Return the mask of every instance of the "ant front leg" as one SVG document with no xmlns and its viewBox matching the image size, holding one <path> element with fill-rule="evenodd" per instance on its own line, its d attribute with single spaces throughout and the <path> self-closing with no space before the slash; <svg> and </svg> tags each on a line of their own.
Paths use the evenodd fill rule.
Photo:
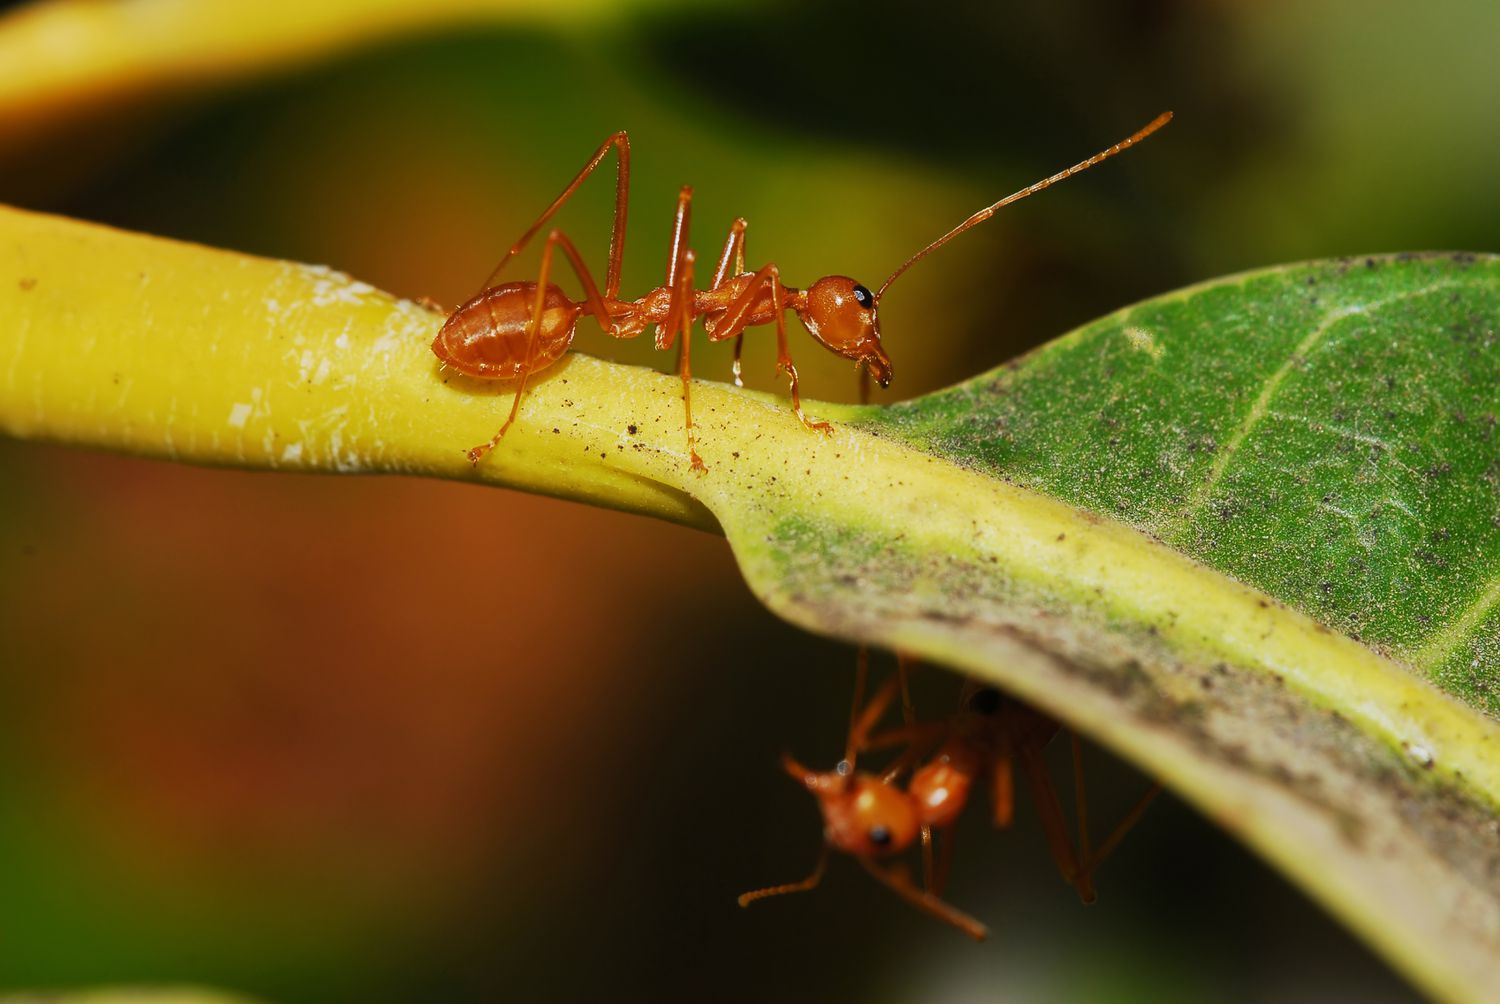
<svg viewBox="0 0 1500 1004">
<path fill-rule="evenodd" d="M 814 870 L 808 877 L 797 882 L 783 884 L 750 891 L 740 895 L 736 900 L 741 908 L 746 908 L 753 902 L 766 898 L 809 891 L 815 888 L 820 882 L 826 869 L 829 853 L 829 846 L 825 843 L 821 849 L 819 858 Z"/>
<path fill-rule="evenodd" d="M 865 690 L 867 685 L 869 665 L 869 648 L 861 644 L 857 650 L 854 695 L 852 700 L 845 755 L 842 762 L 844 770 L 852 772 L 858 751 L 857 742 L 863 737 L 858 737 Z"/>
<path fill-rule="evenodd" d="M 789 354 L 785 317 L 785 289 L 779 279 L 779 268 L 773 263 L 764 266 L 754 275 L 741 293 L 724 311 L 721 320 L 712 337 L 715 342 L 739 336 L 747 325 L 754 302 L 764 286 L 769 285 L 777 333 L 778 356 L 777 371 L 786 373 L 790 382 L 790 390 L 794 413 L 808 430 L 832 433 L 830 423 L 808 419 L 801 406 L 798 374 Z"/>
<path fill-rule="evenodd" d="M 778 275 L 773 268 L 772 277 L 772 299 L 775 312 L 778 354 L 777 370 L 786 374 L 789 380 L 793 409 L 797 417 L 808 430 L 832 434 L 832 426 L 826 421 L 813 422 L 805 414 L 801 406 L 798 374 L 789 352 L 781 284 Z"/>
<path fill-rule="evenodd" d="M 936 895 L 917 888 L 913 885 L 904 866 L 898 865 L 885 868 L 864 857 L 859 857 L 859 862 L 869 873 L 913 906 L 933 917 L 956 928 L 974 940 L 981 941 L 987 937 L 988 930 L 982 923 L 945 902 Z"/>
</svg>

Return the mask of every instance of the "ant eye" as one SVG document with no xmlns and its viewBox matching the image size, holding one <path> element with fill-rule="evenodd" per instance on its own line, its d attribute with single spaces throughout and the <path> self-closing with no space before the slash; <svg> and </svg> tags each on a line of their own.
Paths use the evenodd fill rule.
<svg viewBox="0 0 1500 1004">
<path fill-rule="evenodd" d="M 889 829 L 883 825 L 876 825 L 871 828 L 868 834 L 868 838 L 872 844 L 880 847 L 884 847 L 890 844 L 892 839 L 892 835 Z"/>
<path fill-rule="evenodd" d="M 874 298 L 868 289 L 861 285 L 856 284 L 853 289 L 853 295 L 855 299 L 861 307 L 867 310 L 873 306 Z"/>
</svg>

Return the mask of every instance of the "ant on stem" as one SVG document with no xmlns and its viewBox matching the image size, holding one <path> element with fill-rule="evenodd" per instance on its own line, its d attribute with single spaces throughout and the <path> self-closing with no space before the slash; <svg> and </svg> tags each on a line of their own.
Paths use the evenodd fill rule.
<svg viewBox="0 0 1500 1004">
<path fill-rule="evenodd" d="M 1097 849 L 1090 845 L 1079 739 L 1071 732 L 1078 843 L 1071 841 L 1063 809 L 1046 767 L 1042 751 L 1062 729 L 1050 717 L 975 680 L 965 685 L 959 710 L 939 722 L 916 722 L 909 695 L 906 660 L 898 656 L 897 674 L 886 680 L 867 704 L 861 706 L 868 673 L 868 656 L 861 648 L 845 756 L 832 771 L 818 773 L 787 755 L 781 760 L 784 771 L 816 797 L 824 821 L 824 843 L 815 870 L 804 880 L 746 892 L 737 899 L 742 908 L 764 898 L 811 890 L 821 882 L 831 849 L 850 854 L 872 875 L 912 905 L 978 941 L 987 936 L 987 927 L 942 899 L 952 859 L 953 830 L 977 783 L 989 786 L 994 826 L 1005 830 L 1014 818 L 1014 768 L 1019 765 L 1036 803 L 1051 854 L 1061 875 L 1087 904 L 1094 901 L 1093 875 L 1162 788 L 1154 783 Z M 855 770 L 857 754 L 905 747 L 879 774 Z M 917 887 L 905 862 L 881 863 L 905 853 L 920 840 L 924 883 Z M 874 731 L 900 689 L 904 725 L 882 732 Z M 936 864 L 933 859 L 934 834 L 940 838 Z M 897 783 L 909 771 L 904 789 Z"/>
<path fill-rule="evenodd" d="M 509 416 L 490 441 L 466 451 L 474 465 L 496 446 L 515 420 L 529 377 L 555 363 L 572 343 L 579 317 L 587 312 L 611 338 L 635 338 L 654 325 L 654 347 L 665 351 L 677 343 L 691 469 L 708 470 L 696 450 L 691 411 L 690 335 L 695 320 L 702 319 L 711 343 L 735 339 L 733 376 L 740 386 L 740 358 L 744 332 L 749 327 L 775 323 L 777 340 L 777 370 L 788 377 L 793 411 L 808 430 L 832 432 L 829 423 L 811 420 L 802 410 L 798 374 L 788 347 L 785 312 L 791 310 L 817 343 L 855 362 L 863 383 L 871 377 L 884 389 L 892 379 L 892 364 L 882 345 L 878 309 L 886 290 L 912 265 L 1007 205 L 1042 190 L 1131 147 L 1170 121 L 1172 112 L 1165 112 L 1128 138 L 1089 158 L 980 210 L 912 256 L 885 280 L 875 293 L 846 275 L 825 276 L 804 290 L 783 285 L 778 267 L 770 262 L 751 274 L 745 267 L 745 219 L 734 220 L 708 290 L 694 289 L 695 255 L 689 245 L 692 188 L 684 185 L 679 193 L 664 283 L 635 300 L 621 300 L 619 292 L 627 217 L 630 147 L 627 132 L 616 132 L 601 145 L 574 179 L 513 245 L 485 281 L 478 294 L 449 314 L 431 347 L 443 364 L 473 378 L 517 381 Z M 602 293 L 574 244 L 561 230 L 552 229 L 546 237 L 537 280 L 495 284 L 507 264 L 522 251 L 613 149 L 617 154 L 616 202 Z M 560 248 L 584 289 L 584 301 L 575 303 L 551 280 L 554 254 Z"/>
</svg>

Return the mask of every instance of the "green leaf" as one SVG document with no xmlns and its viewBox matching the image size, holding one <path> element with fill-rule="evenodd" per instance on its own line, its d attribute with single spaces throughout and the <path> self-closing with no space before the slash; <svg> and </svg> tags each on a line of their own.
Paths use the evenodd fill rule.
<svg viewBox="0 0 1500 1004">
<path fill-rule="evenodd" d="M 1150 301 L 1053 342 L 1016 365 L 884 412 L 870 422 L 922 448 L 1100 513 L 1113 516 L 1387 654 L 1492 716 L 1500 714 L 1500 298 L 1495 261 L 1459 255 L 1348 260 L 1255 273 Z"/>
<path fill-rule="evenodd" d="M 1091 325 L 1000 371 L 936 395 L 884 409 L 809 405 L 836 426 L 828 437 L 804 430 L 784 401 L 711 383 L 693 384 L 694 423 L 707 475 L 689 470 L 678 379 L 575 354 L 537 378 L 501 448 L 474 471 L 463 450 L 490 437 L 508 406 L 511 389 L 443 374 L 427 348 L 442 318 L 323 269 L 232 255 L 19 212 L 0 210 L 0 431 L 191 461 L 307 470 L 389 472 L 481 480 L 638 511 L 725 533 L 754 592 L 783 617 L 821 632 L 901 649 L 1000 684 L 1138 763 L 1282 868 L 1431 994 L 1452 1000 L 1483 1000 L 1500 981 L 1500 735 L 1495 721 L 1497 562 L 1495 427 L 1500 259 L 1466 256 L 1386 258 L 1296 266 L 1215 282 L 1140 305 Z M 899 333 L 892 346 L 921 344 L 915 333 Z"/>
</svg>

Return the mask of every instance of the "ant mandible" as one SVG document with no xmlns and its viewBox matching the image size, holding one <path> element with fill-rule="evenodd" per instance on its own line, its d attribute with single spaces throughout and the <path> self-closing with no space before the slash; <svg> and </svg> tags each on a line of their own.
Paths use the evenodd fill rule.
<svg viewBox="0 0 1500 1004">
<path fill-rule="evenodd" d="M 954 828 L 976 783 L 988 783 L 995 827 L 1008 828 L 1014 815 L 1014 767 L 1019 764 L 1036 803 L 1049 848 L 1060 873 L 1086 904 L 1094 901 L 1093 874 L 1162 789 L 1154 783 L 1097 849 L 1090 848 L 1079 739 L 1071 734 L 1079 843 L 1070 840 L 1065 817 L 1042 753 L 1061 727 L 1046 715 L 981 683 L 967 683 L 959 710 L 941 722 L 916 723 L 908 692 L 906 661 L 898 658 L 898 670 L 862 709 L 860 704 L 867 674 L 867 655 L 861 651 L 845 757 L 832 772 L 815 772 L 785 755 L 782 768 L 817 798 L 824 823 L 824 842 L 815 870 L 804 880 L 747 892 L 738 898 L 740 907 L 765 898 L 810 890 L 820 883 L 831 848 L 851 855 L 872 875 L 911 904 L 978 941 L 987 936 L 986 926 L 941 899 L 951 863 Z M 855 770 L 857 754 L 901 746 L 906 748 L 880 775 Z M 923 858 L 923 888 L 916 887 L 905 863 L 880 864 L 910 849 L 920 839 Z M 899 684 L 905 725 L 882 733 L 871 733 L 891 704 Z M 934 830 L 941 838 L 938 860 L 934 869 L 932 847 Z M 897 786 L 898 777 L 911 770 L 905 791 Z"/>
<path fill-rule="evenodd" d="M 735 338 L 733 375 L 740 384 L 740 349 L 746 328 L 775 323 L 777 336 L 777 370 L 788 377 L 793 410 L 806 429 L 830 432 L 828 423 L 810 420 L 801 407 L 798 376 L 787 345 L 785 310 L 791 310 L 814 339 L 835 354 L 854 360 L 861 374 L 887 387 L 893 367 L 882 345 L 878 311 L 880 301 L 893 282 L 915 263 L 1002 208 L 1088 168 L 1139 142 L 1172 119 L 1167 111 L 1128 138 L 1094 156 L 980 210 L 908 259 L 874 292 L 847 276 L 825 276 L 803 291 L 783 285 L 774 262 L 750 274 L 744 267 L 746 220 L 733 222 L 709 289 L 694 289 L 694 253 L 688 245 L 692 188 L 684 185 L 679 194 L 664 284 L 635 300 L 620 300 L 619 291 L 627 214 L 630 148 L 627 132 L 616 132 L 601 145 L 580 172 L 503 257 L 475 296 L 450 314 L 431 346 L 444 365 L 473 378 L 518 381 L 508 418 L 489 442 L 466 451 L 473 465 L 496 446 L 515 420 L 529 376 L 557 362 L 572 342 L 579 317 L 586 312 L 613 338 L 635 338 L 654 324 L 654 346 L 669 350 L 680 335 L 679 362 L 691 469 L 707 471 L 696 450 L 691 415 L 689 342 L 694 321 L 701 318 L 711 343 Z M 508 263 L 517 256 L 613 149 L 617 151 L 617 189 L 605 284 L 602 294 L 572 241 L 558 229 L 551 230 L 545 242 L 537 280 L 494 284 Z M 554 253 L 560 248 L 584 288 L 584 301 L 576 303 L 550 281 Z"/>
</svg>

